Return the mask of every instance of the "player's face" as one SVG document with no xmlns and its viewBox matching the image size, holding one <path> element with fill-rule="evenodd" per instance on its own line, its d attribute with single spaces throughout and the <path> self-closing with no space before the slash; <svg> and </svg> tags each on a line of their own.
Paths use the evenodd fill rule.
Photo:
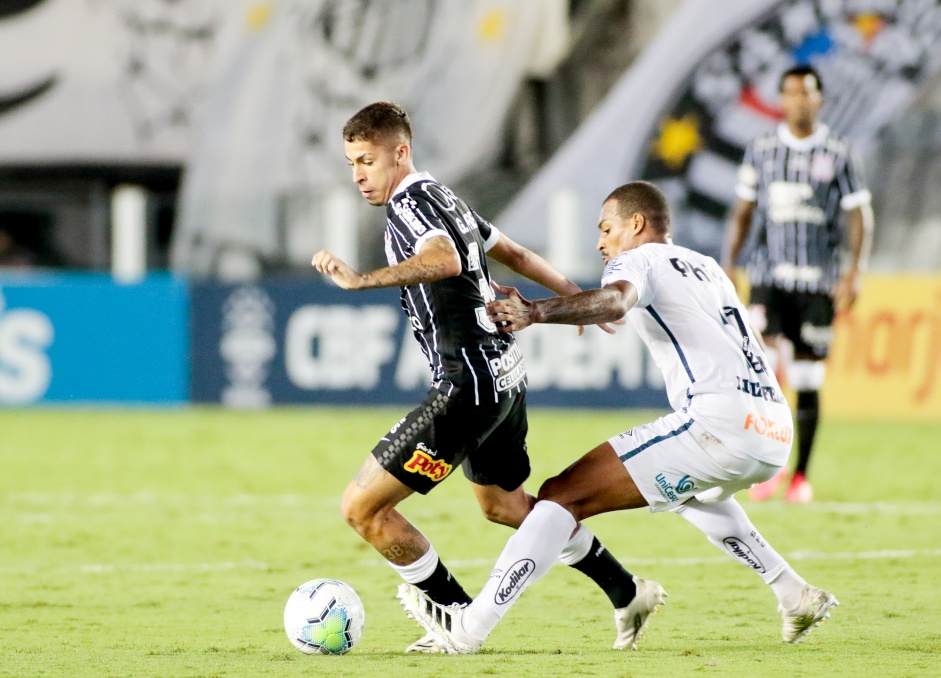
<svg viewBox="0 0 941 678">
<path fill-rule="evenodd" d="M 371 205 L 378 206 L 387 204 L 397 186 L 408 172 L 407 166 L 410 150 L 407 144 L 394 141 L 383 143 L 361 140 L 345 143 L 345 153 L 347 161 L 352 170 L 353 179 L 363 196 Z"/>
<path fill-rule="evenodd" d="M 601 211 L 598 228 L 599 236 L 597 247 L 605 263 L 622 253 L 637 246 L 634 242 L 633 218 L 625 218 L 619 213 L 618 204 L 614 199 L 604 203 Z"/>
<path fill-rule="evenodd" d="M 800 128 L 812 127 L 822 104 L 822 97 L 817 80 L 813 75 L 793 75 L 785 78 L 780 95 L 780 104 L 784 113 L 785 121 L 788 125 Z"/>
</svg>

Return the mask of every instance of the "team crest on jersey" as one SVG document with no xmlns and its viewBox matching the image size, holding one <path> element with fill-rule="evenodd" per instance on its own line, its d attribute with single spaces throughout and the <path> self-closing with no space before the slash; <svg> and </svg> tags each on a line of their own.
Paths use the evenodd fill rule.
<svg viewBox="0 0 941 678">
<path fill-rule="evenodd" d="M 833 179 L 835 172 L 835 165 L 833 157 L 829 154 L 825 153 L 818 153 L 814 155 L 810 170 L 810 175 L 813 180 L 819 183 L 828 183 Z"/>
</svg>

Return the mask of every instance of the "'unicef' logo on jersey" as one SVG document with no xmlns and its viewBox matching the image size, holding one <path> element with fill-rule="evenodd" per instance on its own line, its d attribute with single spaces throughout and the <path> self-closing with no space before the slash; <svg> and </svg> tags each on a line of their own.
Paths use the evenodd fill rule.
<svg viewBox="0 0 941 678">
<path fill-rule="evenodd" d="M 52 376 L 51 363 L 45 351 L 53 342 L 54 331 L 51 321 L 44 313 L 31 309 L 6 310 L 5 298 L 0 292 L 0 404 L 23 404 L 33 402 L 41 398 L 48 390 Z"/>
</svg>

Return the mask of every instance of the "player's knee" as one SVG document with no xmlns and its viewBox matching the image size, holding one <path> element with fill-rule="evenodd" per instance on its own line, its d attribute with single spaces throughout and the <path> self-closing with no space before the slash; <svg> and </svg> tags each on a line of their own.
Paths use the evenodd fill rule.
<svg viewBox="0 0 941 678">
<path fill-rule="evenodd" d="M 369 532 L 371 526 L 377 519 L 377 512 L 371 502 L 367 502 L 362 492 L 358 491 L 356 487 L 351 484 L 344 493 L 340 505 L 341 514 L 345 520 L 355 531 L 364 536 Z"/>
<path fill-rule="evenodd" d="M 523 503 L 514 499 L 514 501 L 489 501 L 481 504 L 481 510 L 484 517 L 491 522 L 516 528 L 522 523 L 531 508 L 528 502 Z"/>
<path fill-rule="evenodd" d="M 565 482 L 562 476 L 556 476 L 546 480 L 541 486 L 537 496 L 537 501 L 550 501 L 558 504 L 570 512 L 579 520 L 577 503 L 573 503 L 567 495 Z"/>
</svg>

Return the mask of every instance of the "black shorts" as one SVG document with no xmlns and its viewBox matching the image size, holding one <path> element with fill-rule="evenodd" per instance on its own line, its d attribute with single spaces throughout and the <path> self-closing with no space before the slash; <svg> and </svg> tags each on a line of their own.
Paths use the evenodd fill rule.
<svg viewBox="0 0 941 678">
<path fill-rule="evenodd" d="M 521 486 L 531 473 L 525 440 L 528 431 L 525 392 L 505 398 L 496 403 L 474 405 L 473 396 L 451 398 L 433 387 L 421 405 L 408 414 L 371 450 L 378 463 L 408 487 L 422 494 L 426 494 L 448 476 L 456 465 L 462 465 L 466 477 L 475 484 L 496 485 L 507 491 L 512 491 Z"/>
<path fill-rule="evenodd" d="M 833 336 L 834 307 L 832 298 L 826 293 L 793 292 L 766 286 L 752 286 L 749 305 L 753 324 L 757 330 L 768 336 L 783 335 L 793 344 L 795 359 L 823 359 L 827 357 Z M 765 322 L 761 322 L 762 314 Z"/>
</svg>

